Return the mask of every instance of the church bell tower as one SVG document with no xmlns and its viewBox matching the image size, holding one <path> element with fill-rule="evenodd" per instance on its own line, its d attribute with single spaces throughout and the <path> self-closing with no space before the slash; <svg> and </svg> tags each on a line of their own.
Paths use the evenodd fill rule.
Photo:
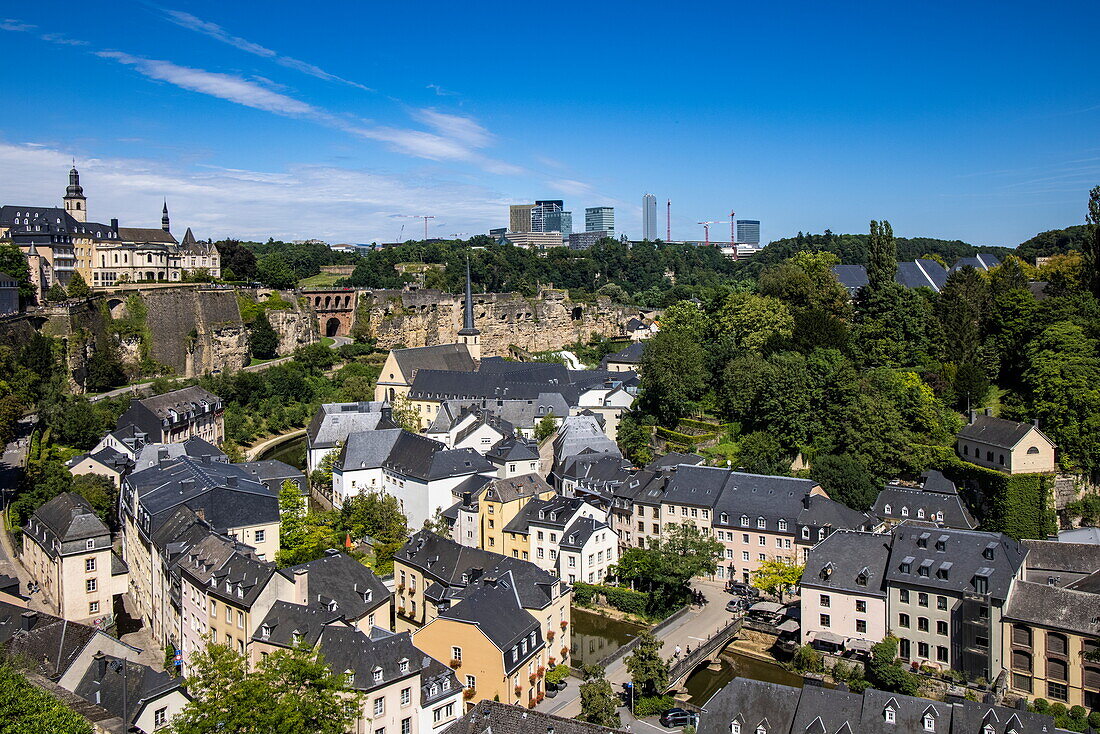
<svg viewBox="0 0 1100 734">
<path fill-rule="evenodd" d="M 87 222 L 87 201 L 79 181 L 79 174 L 74 164 L 69 173 L 69 184 L 66 189 L 66 193 L 63 199 L 63 205 L 66 212 L 75 219 L 80 222 Z"/>
</svg>

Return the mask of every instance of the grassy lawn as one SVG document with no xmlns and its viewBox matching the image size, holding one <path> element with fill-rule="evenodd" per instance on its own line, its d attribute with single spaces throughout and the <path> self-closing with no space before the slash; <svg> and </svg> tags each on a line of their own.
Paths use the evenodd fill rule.
<svg viewBox="0 0 1100 734">
<path fill-rule="evenodd" d="M 334 285 L 338 279 L 348 277 L 342 275 L 326 273 L 319 273 L 319 274 L 300 280 L 299 287 L 328 287 Z"/>
<path fill-rule="evenodd" d="M 327 337 L 322 337 L 320 342 L 322 346 L 330 347 L 336 342 L 333 338 L 325 336 Z"/>
<path fill-rule="evenodd" d="M 249 365 L 249 366 L 253 366 L 273 361 L 274 358 L 270 359 L 260 359 L 253 357 Z"/>
</svg>

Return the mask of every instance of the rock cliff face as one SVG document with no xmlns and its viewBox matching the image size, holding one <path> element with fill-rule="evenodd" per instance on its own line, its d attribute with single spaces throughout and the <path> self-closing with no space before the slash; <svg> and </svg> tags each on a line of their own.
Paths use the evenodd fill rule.
<svg viewBox="0 0 1100 734">
<path fill-rule="evenodd" d="M 210 372 L 239 369 L 249 363 L 247 332 L 242 322 L 233 290 L 202 290 L 195 288 L 166 288 L 143 290 L 140 295 L 145 303 L 147 312 L 146 321 L 150 336 L 149 355 L 155 361 L 170 368 L 177 376 L 190 377 Z"/>
<path fill-rule="evenodd" d="M 623 326 L 634 312 L 630 309 L 612 304 L 609 299 L 601 298 L 594 304 L 571 302 L 564 291 L 545 290 L 536 298 L 525 298 L 518 294 L 474 294 L 475 325 L 481 331 L 482 356 L 508 356 L 510 345 L 531 352 L 559 349 L 578 340 L 587 341 L 593 334 L 616 336 L 623 333 Z M 377 339 L 381 348 L 424 346 L 455 342 L 463 320 L 463 296 L 427 290 L 408 292 L 390 290 L 360 291 L 353 333 Z"/>
<path fill-rule="evenodd" d="M 296 348 L 314 343 L 319 340 L 317 318 L 308 310 L 296 309 L 298 310 L 271 310 L 267 312 L 268 319 L 274 329 L 279 335 L 278 355 L 285 356 L 291 355 Z"/>
</svg>

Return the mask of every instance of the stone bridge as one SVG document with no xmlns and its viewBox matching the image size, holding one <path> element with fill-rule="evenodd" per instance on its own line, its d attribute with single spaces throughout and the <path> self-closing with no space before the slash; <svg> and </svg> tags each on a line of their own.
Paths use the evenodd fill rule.
<svg viewBox="0 0 1100 734">
<path fill-rule="evenodd" d="M 306 290 L 301 293 L 309 302 L 316 314 L 318 322 L 318 328 L 321 335 L 326 337 L 349 336 L 354 322 L 355 311 L 357 304 L 357 290 L 353 288 L 344 288 L 340 289 L 316 290 Z"/>
<path fill-rule="evenodd" d="M 739 634 L 742 624 L 742 617 L 738 616 L 730 622 L 716 631 L 697 647 L 692 648 L 680 659 L 670 667 L 668 691 L 679 691 L 690 674 L 700 667 L 717 665 L 720 653 Z"/>
</svg>

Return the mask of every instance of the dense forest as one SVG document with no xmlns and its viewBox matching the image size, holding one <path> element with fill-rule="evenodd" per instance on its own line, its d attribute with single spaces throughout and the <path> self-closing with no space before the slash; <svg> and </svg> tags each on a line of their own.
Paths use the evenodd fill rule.
<svg viewBox="0 0 1100 734">
<path fill-rule="evenodd" d="M 831 272 L 839 257 L 831 251 L 802 251 L 764 269 L 752 286 L 716 292 L 710 300 L 676 302 L 665 311 L 659 334 L 646 344 L 642 362 L 642 392 L 639 408 L 620 428 L 620 441 L 632 459 L 648 459 L 653 429 L 670 440 L 690 441 L 689 427 L 700 418 L 719 422 L 727 433 L 710 458 L 761 473 L 787 473 L 792 458 L 799 454 L 811 463 L 810 473 L 840 500 L 865 510 L 883 480 L 932 468 L 959 469 L 951 444 L 968 408 L 992 406 L 1001 416 L 1022 421 L 1035 419 L 1059 447 L 1063 469 L 1097 480 L 1100 471 L 1100 228 L 1092 224 L 1082 245 L 1084 255 L 1056 255 L 1040 272 L 1013 256 L 988 273 L 965 267 L 951 275 L 941 294 L 928 289 L 907 290 L 893 281 L 900 250 L 888 224 L 873 222 L 861 258 L 867 264 L 870 283 L 851 300 Z M 1016 497 L 1012 514 L 1000 509 L 1005 524 L 1030 513 L 1032 524 L 1018 533 L 1042 535 L 1050 519 L 1039 487 L 1031 487 L 1029 500 Z M 1100 219 L 1100 191 L 1096 189 L 1091 203 L 1094 219 Z"/>
</svg>

